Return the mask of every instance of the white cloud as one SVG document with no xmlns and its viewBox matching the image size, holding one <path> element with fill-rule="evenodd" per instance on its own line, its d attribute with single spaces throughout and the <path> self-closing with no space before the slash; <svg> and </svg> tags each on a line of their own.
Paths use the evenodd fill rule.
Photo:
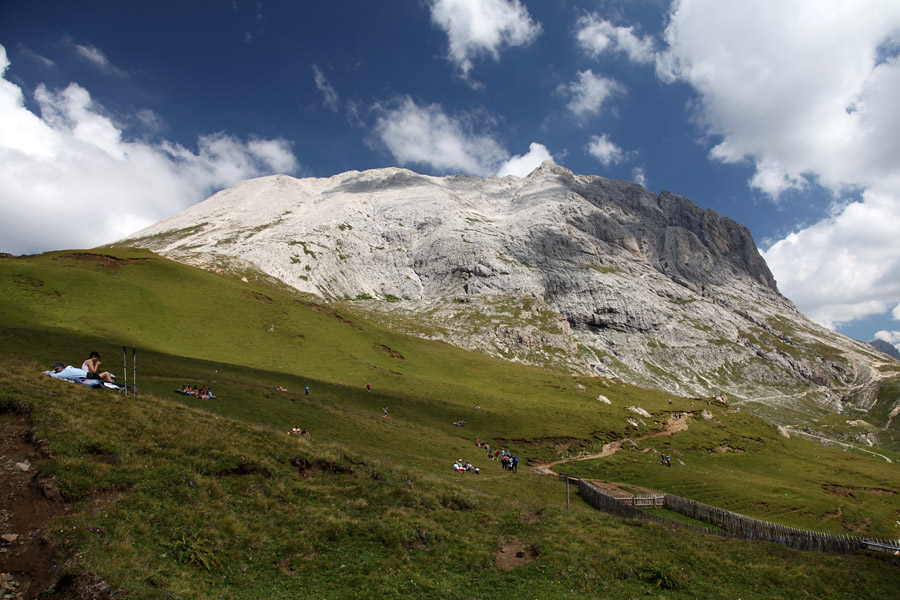
<svg viewBox="0 0 900 600">
<path fill-rule="evenodd" d="M 698 94 L 696 118 L 715 145 L 709 158 L 726 163 L 751 163 L 756 169 L 748 184 L 776 200 L 790 190 L 804 190 L 816 183 L 832 191 L 835 199 L 850 191 L 860 192 L 862 200 L 843 206 L 827 219 L 789 235 L 764 253 L 783 293 L 811 317 L 830 326 L 889 310 L 900 301 L 900 236 L 887 225 L 900 223 L 900 111 L 895 107 L 900 93 L 900 64 L 895 47 L 900 33 L 900 4 L 894 0 L 871 0 L 849 3 L 842 0 L 821 0 L 812 4 L 804 0 L 724 2 L 717 0 L 676 0 L 665 35 L 668 48 L 657 56 L 657 74 L 667 81 L 687 81 Z"/>
<path fill-rule="evenodd" d="M 642 186 L 645 186 L 647 181 L 645 172 L 643 168 L 639 167 L 635 167 L 632 171 L 632 180 L 636 183 Z"/>
<path fill-rule="evenodd" d="M 579 18 L 576 27 L 576 37 L 578 44 L 585 52 L 594 57 L 608 51 L 624 53 L 633 62 L 645 64 L 654 63 L 656 56 L 655 44 L 652 37 L 641 37 L 635 34 L 633 27 L 615 26 L 610 21 L 602 19 L 594 13 Z"/>
<path fill-rule="evenodd" d="M 900 303 L 893 308 L 893 309 L 891 313 L 892 319 L 900 321 Z"/>
<path fill-rule="evenodd" d="M 328 81 L 318 66 L 314 65 L 313 64 L 314 78 L 316 86 L 323 95 L 323 99 L 326 105 L 333 113 L 338 111 L 339 98 L 337 93 Z"/>
<path fill-rule="evenodd" d="M 892 344 L 900 350 L 900 331 L 892 331 L 880 330 L 875 335 L 875 339 L 879 339 Z"/>
<path fill-rule="evenodd" d="M 561 84 L 557 91 L 571 98 L 567 106 L 570 111 L 582 120 L 589 116 L 598 114 L 607 100 L 614 96 L 625 93 L 625 88 L 618 82 L 602 75 L 596 75 L 590 70 L 579 72 L 577 80 L 569 84 Z"/>
<path fill-rule="evenodd" d="M 791 299 L 812 319 L 831 327 L 870 315 L 885 313 L 900 300 L 900 245 L 897 240 L 897 225 L 900 221 L 900 193 L 888 194 L 866 191 L 862 200 L 848 204 L 836 215 L 792 234 L 772 245 L 770 249 L 762 253 L 778 282 L 780 290 Z"/>
<path fill-rule="evenodd" d="M 461 72 L 467 79 L 473 67 L 473 59 L 486 54 L 495 60 L 499 59 L 500 50 L 506 47 L 529 45 L 541 32 L 541 24 L 533 22 L 526 8 L 517 0 L 431 0 L 430 5 L 432 22 L 447 34 L 449 43 L 448 58 Z"/>
<path fill-rule="evenodd" d="M 608 134 L 604 134 L 599 136 L 596 135 L 591 137 L 587 148 L 588 153 L 598 159 L 603 165 L 608 166 L 616 163 L 622 160 L 625 156 L 625 152 L 613 142 L 609 140 Z"/>
<path fill-rule="evenodd" d="M 57 66 L 55 62 L 39 54 L 30 48 L 22 44 L 18 44 L 17 49 L 21 54 L 21 55 L 32 60 L 44 68 L 49 69 L 55 68 Z"/>
<path fill-rule="evenodd" d="M 34 95 L 41 112 L 39 116 L 26 109 L 22 90 L 4 78 L 0 78 L 0 204 L 4 217 L 0 222 L 0 252 L 25 253 L 76 247 L 90 247 L 114 241 L 204 199 L 212 192 L 247 178 L 275 172 L 293 172 L 298 166 L 287 141 L 254 139 L 245 142 L 221 132 L 199 138 L 197 152 L 170 141 L 153 144 L 128 140 L 123 128 L 91 99 L 89 92 L 75 83 L 57 92 L 40 85 Z M 0 46 L 0 75 L 4 75 L 9 64 L 4 46 Z"/>
<path fill-rule="evenodd" d="M 75 44 L 76 52 L 81 56 L 93 64 L 103 72 L 112 75 L 119 77 L 129 77 L 126 71 L 117 67 L 111 63 L 103 52 L 91 44 Z"/>
<path fill-rule="evenodd" d="M 510 154 L 492 137 L 473 132 L 478 116 L 471 113 L 457 116 L 448 116 L 440 105 L 419 106 L 408 96 L 386 105 L 376 105 L 375 110 L 379 113 L 374 126 L 374 133 L 400 164 L 415 164 L 428 166 L 440 172 L 450 172 L 455 171 L 482 176 L 492 175 Z"/>
<path fill-rule="evenodd" d="M 502 177 L 509 175 L 524 177 L 540 166 L 544 161 L 555 162 L 548 149 L 543 145 L 538 143 L 532 142 L 529 148 L 529 152 L 521 156 L 517 155 L 512 157 L 501 166 L 497 172 L 497 176 Z"/>
<path fill-rule="evenodd" d="M 840 0 L 818 1 L 813 8 L 806 0 L 787 0 L 775 3 L 764 0 L 749 0 L 736 5 L 710 0 L 686 0 L 677 3 L 665 35 L 669 45 L 664 59 L 659 60 L 660 75 L 690 83 L 700 95 L 700 116 L 708 133 L 721 139 L 710 155 L 723 162 L 752 161 L 759 171 L 753 184 L 774 197 L 787 188 L 802 186 L 810 177 L 837 191 L 856 186 L 868 186 L 896 173 L 900 142 L 894 134 L 900 127 L 900 113 L 894 106 L 900 87 L 900 70 L 896 56 L 879 62 L 878 48 L 900 32 L 900 3 L 890 0 L 849 3 Z"/>
</svg>

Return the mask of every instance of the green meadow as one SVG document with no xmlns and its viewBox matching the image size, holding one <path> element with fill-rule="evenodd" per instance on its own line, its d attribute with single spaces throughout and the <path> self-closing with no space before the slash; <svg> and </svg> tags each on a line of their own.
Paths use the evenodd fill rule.
<svg viewBox="0 0 900 600">
<path fill-rule="evenodd" d="M 799 552 L 773 544 L 722 539 L 672 527 L 622 520 L 591 508 L 573 493 L 567 508 L 565 484 L 531 469 L 535 464 L 599 452 L 604 444 L 628 438 L 621 450 L 606 458 L 558 464 L 555 471 L 672 493 L 762 519 L 818 531 L 900 538 L 900 454 L 877 450 L 891 460 L 780 436 L 777 429 L 749 413 L 599 378 L 577 377 L 506 361 L 394 332 L 353 305 L 325 305 L 254 272 L 216 274 L 181 265 L 146 251 L 115 248 L 0 259 L 0 412 L 26 414 L 44 453 L 34 468 L 56 480 L 69 510 L 48 527 L 48 550 L 60 553 L 60 585 L 86 579 L 103 582 L 111 598 L 430 598 L 739 597 L 892 598 L 900 572 L 899 557 L 872 553 L 839 555 Z M 58 360 L 78 367 L 91 350 L 100 351 L 103 369 L 137 384 L 139 395 L 90 390 L 41 374 Z M 475 445 L 476 438 L 520 456 L 519 473 L 505 473 Z M 687 430 L 660 436 L 673 411 L 691 412 Z M 173 393 L 184 384 L 209 386 L 217 399 L 202 400 Z M 456 473 L 450 468 L 458 457 L 472 462 L 482 473 Z M 633 405 L 653 415 L 632 426 Z M 287 435 L 292 426 L 309 430 L 310 438 Z M 659 465 L 661 453 L 672 454 L 673 467 Z"/>
</svg>

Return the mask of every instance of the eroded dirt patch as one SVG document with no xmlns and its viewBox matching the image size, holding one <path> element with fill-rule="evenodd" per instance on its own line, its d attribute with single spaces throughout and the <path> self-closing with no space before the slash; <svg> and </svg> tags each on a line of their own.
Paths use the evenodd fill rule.
<svg viewBox="0 0 900 600">
<path fill-rule="evenodd" d="M 503 570 L 511 570 L 537 557 L 539 553 L 535 547 L 520 541 L 512 541 L 504 544 L 497 548 L 494 554 L 497 567 Z"/>
<path fill-rule="evenodd" d="M 714 448 L 715 452 L 720 453 L 735 452 L 742 453 L 745 451 L 739 448 L 735 448 L 728 445 L 722 445 Z"/>
<path fill-rule="evenodd" d="M 895 490 L 882 488 L 854 486 L 836 484 L 823 484 L 822 487 L 826 492 L 843 497 L 852 497 L 860 493 L 869 493 L 879 495 L 894 495 L 898 494 Z"/>
<path fill-rule="evenodd" d="M 392 359 L 405 360 L 404 356 L 400 352 L 385 345 L 381 344 L 376 344 L 375 347 L 376 351 L 377 351 L 388 356 Z"/>
<path fill-rule="evenodd" d="M 52 478 L 36 476 L 34 465 L 39 458 L 38 450 L 30 443 L 28 417 L 22 414 L 6 413 L 0 415 L 0 537 L 0 570 L 5 574 L 2 583 L 3 597 L 17 600 L 36 598 L 46 589 L 52 586 L 60 575 L 57 568 L 57 554 L 44 534 L 44 528 L 55 519 L 66 513 L 66 507 L 58 492 L 58 486 Z"/>
<path fill-rule="evenodd" d="M 110 255 L 87 253 L 70 253 L 60 257 L 55 260 L 75 260 L 92 262 L 104 268 L 111 269 L 115 269 L 126 265 L 144 262 L 152 259 L 149 258 L 132 258 L 124 259 L 115 257 Z"/>
<path fill-rule="evenodd" d="M 243 294 L 247 296 L 265 304 L 273 304 L 274 300 L 264 294 L 250 290 L 243 290 Z"/>
</svg>

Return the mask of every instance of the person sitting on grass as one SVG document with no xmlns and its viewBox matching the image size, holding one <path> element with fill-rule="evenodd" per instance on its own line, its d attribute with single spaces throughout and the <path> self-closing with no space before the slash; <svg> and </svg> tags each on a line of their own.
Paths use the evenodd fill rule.
<svg viewBox="0 0 900 600">
<path fill-rule="evenodd" d="M 94 351 L 90 353 L 89 358 L 85 360 L 82 366 L 83 370 L 87 371 L 86 379 L 97 379 L 112 383 L 114 382 L 114 376 L 108 372 L 98 373 L 100 362 L 100 356 L 98 352 Z"/>
<path fill-rule="evenodd" d="M 45 372 L 50 376 L 58 379 L 71 380 L 83 379 L 87 378 L 87 371 L 83 369 L 79 369 L 68 364 L 68 366 L 61 362 L 56 362 L 51 371 Z"/>
</svg>

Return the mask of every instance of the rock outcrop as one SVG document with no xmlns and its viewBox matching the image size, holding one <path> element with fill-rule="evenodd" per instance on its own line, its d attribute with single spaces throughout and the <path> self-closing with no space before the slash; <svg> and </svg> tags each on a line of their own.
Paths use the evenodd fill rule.
<svg viewBox="0 0 900 600">
<path fill-rule="evenodd" d="M 900 360 L 900 351 L 893 345 L 882 340 L 877 339 L 868 342 L 868 344 L 877 350 L 895 359 Z"/>
</svg>

